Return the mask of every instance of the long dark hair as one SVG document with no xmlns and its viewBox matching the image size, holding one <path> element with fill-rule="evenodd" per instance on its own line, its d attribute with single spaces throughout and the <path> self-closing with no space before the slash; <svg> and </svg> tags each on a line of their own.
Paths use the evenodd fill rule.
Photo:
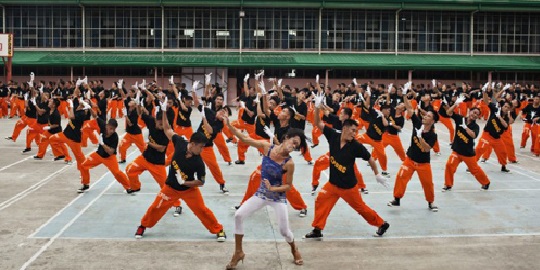
<svg viewBox="0 0 540 270">
<path fill-rule="evenodd" d="M 307 146 L 306 137 L 303 130 L 296 128 L 290 128 L 287 132 L 287 133 L 283 135 L 283 138 L 281 138 L 281 142 L 282 142 L 286 139 L 294 138 L 295 137 L 299 137 L 300 139 L 300 150 L 302 153 L 303 155 L 307 150 Z"/>
</svg>

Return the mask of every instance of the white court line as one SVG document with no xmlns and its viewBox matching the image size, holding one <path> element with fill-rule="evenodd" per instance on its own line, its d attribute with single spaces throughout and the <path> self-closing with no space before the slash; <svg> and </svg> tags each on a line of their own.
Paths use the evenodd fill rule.
<svg viewBox="0 0 540 270">
<path fill-rule="evenodd" d="M 28 160 L 33 158 L 33 156 L 29 156 L 23 159 L 8 165 L 4 166 L 0 168 L 0 172 L 1 172 L 13 166 Z"/>
<path fill-rule="evenodd" d="M 73 218 L 56 234 L 44 245 L 29 259 L 21 266 L 20 270 L 26 269 L 31 264 L 44 252 L 48 249 L 48 247 L 52 245 L 57 238 L 61 235 L 81 216 L 108 190 L 112 187 L 112 185 L 116 183 L 116 181 L 111 181 L 111 183 L 95 198 L 87 204 L 84 208 L 80 210 L 78 214 Z M 78 196 L 78 198 L 80 197 L 82 196 Z"/>
<path fill-rule="evenodd" d="M 4 210 L 10 206 L 14 203 L 24 198 L 28 195 L 34 191 L 35 191 L 53 179 L 54 176 L 58 175 L 71 166 L 69 165 L 63 165 L 65 166 L 61 169 L 51 174 L 37 183 L 34 184 L 25 190 L 16 194 L 16 195 L 9 199 L 1 203 L 0 204 L 0 211 Z"/>
</svg>

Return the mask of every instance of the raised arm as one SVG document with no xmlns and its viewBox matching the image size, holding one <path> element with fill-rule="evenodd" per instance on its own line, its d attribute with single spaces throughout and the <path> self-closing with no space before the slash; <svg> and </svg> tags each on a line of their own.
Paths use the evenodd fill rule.
<svg viewBox="0 0 540 270">
<path fill-rule="evenodd" d="M 172 140 L 172 138 L 175 133 L 171 126 L 170 125 L 167 118 L 167 113 L 168 108 L 166 108 L 166 110 L 162 112 L 163 129 L 165 134 L 169 140 Z"/>
<path fill-rule="evenodd" d="M 228 118 L 229 117 L 225 117 L 225 122 L 231 132 L 239 139 L 244 143 L 248 144 L 250 146 L 257 148 L 262 148 L 264 153 L 268 152 L 268 150 L 271 145 L 270 143 L 263 140 L 255 140 L 251 137 L 247 136 L 238 130 L 233 126 L 231 124 Z"/>
</svg>

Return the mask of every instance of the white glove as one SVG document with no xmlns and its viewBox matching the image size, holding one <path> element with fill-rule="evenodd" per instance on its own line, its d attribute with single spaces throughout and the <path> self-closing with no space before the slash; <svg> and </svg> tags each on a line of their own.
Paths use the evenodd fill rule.
<svg viewBox="0 0 540 270">
<path fill-rule="evenodd" d="M 465 98 L 463 96 L 460 96 L 456 99 L 455 104 L 457 105 L 463 102 Z"/>
<path fill-rule="evenodd" d="M 155 109 L 155 113 L 154 117 L 157 117 L 157 115 L 160 111 L 160 106 L 156 106 Z"/>
<path fill-rule="evenodd" d="M 376 114 L 377 112 L 377 118 L 380 118 L 384 116 L 382 112 L 380 110 L 376 109 L 375 110 Z"/>
<path fill-rule="evenodd" d="M 410 82 L 407 82 L 404 86 L 402 91 L 404 96 L 405 95 L 407 94 L 407 93 L 410 89 L 412 82 L 408 81 Z"/>
<path fill-rule="evenodd" d="M 125 116 L 127 116 L 127 109 L 126 108 L 122 108 L 122 114 Z"/>
<path fill-rule="evenodd" d="M 386 188 L 390 187 L 389 186 L 388 179 L 385 177 L 380 173 L 376 175 L 376 181 L 380 184 L 384 186 Z"/>
<path fill-rule="evenodd" d="M 390 92 L 393 87 L 393 83 L 390 83 L 388 86 L 388 91 Z"/>
<path fill-rule="evenodd" d="M 170 85 L 174 84 L 174 75 L 171 75 L 169 79 L 169 83 Z"/>
<path fill-rule="evenodd" d="M 161 111 L 165 112 L 167 109 L 168 98 L 166 96 L 163 102 L 160 101 L 160 103 Z"/>
<path fill-rule="evenodd" d="M 270 78 L 269 77 L 268 82 L 275 82 L 276 80 L 276 78 Z"/>
<path fill-rule="evenodd" d="M 352 81 L 355 86 L 358 85 L 356 78 L 353 78 L 353 81 Z"/>
<path fill-rule="evenodd" d="M 182 178 L 181 172 L 178 170 L 177 169 L 175 174 L 178 184 L 183 185 L 184 185 L 185 181 Z"/>
<path fill-rule="evenodd" d="M 30 87 L 34 87 L 34 85 L 33 81 L 28 81 L 30 82 L 27 82 L 29 86 Z"/>
<path fill-rule="evenodd" d="M 42 128 L 44 129 L 42 130 L 46 131 L 51 129 L 51 127 L 50 126 L 46 126 Z"/>
<path fill-rule="evenodd" d="M 201 112 L 200 113 L 202 118 L 205 118 L 205 108 L 203 105 Z"/>
<path fill-rule="evenodd" d="M 178 93 L 178 100 L 181 101 L 182 93 L 180 90 Z"/>
<path fill-rule="evenodd" d="M 83 84 L 88 84 L 88 78 L 86 75 L 85 77 L 82 81 Z"/>
<path fill-rule="evenodd" d="M 261 76 L 265 75 L 264 74 L 264 70 L 261 70 L 261 72 L 257 74 L 255 74 L 255 80 L 259 80 Z"/>
<path fill-rule="evenodd" d="M 435 78 L 434 80 L 433 78 L 431 82 L 432 84 L 432 88 L 435 88 L 437 86 Z"/>
<path fill-rule="evenodd" d="M 424 125 L 423 125 L 418 129 L 415 128 L 416 134 L 416 135 L 418 138 L 422 138 L 422 132 L 424 129 Z"/>
<path fill-rule="evenodd" d="M 371 96 L 371 87 L 370 89 L 369 84 L 366 89 L 366 93 L 370 96 Z"/>
<path fill-rule="evenodd" d="M 137 90 L 135 99 L 135 103 L 138 105 L 140 104 L 141 94 L 140 90 Z"/>
<path fill-rule="evenodd" d="M 86 97 L 89 101 L 91 98 L 91 96 L 90 91 L 86 91 Z"/>
<path fill-rule="evenodd" d="M 500 106 L 495 114 L 496 117 L 500 117 L 501 115 L 501 109 Z"/>
<path fill-rule="evenodd" d="M 240 101 L 239 103 L 241 108 L 245 108 L 245 102 L 244 101 Z"/>
<path fill-rule="evenodd" d="M 205 74 L 205 85 L 210 85 L 211 83 L 212 76 L 211 78 L 212 73 L 208 73 L 210 74 Z"/>
<path fill-rule="evenodd" d="M 531 113 L 531 119 L 535 118 L 536 113 L 537 112 L 533 111 Z"/>
<path fill-rule="evenodd" d="M 39 89 L 40 94 L 44 93 L 43 92 L 44 86 L 42 83 Z"/>
<path fill-rule="evenodd" d="M 34 72 L 31 72 L 30 75 L 30 81 L 33 82 L 35 78 L 35 76 Z"/>
<path fill-rule="evenodd" d="M 200 82 L 201 81 L 194 81 L 192 87 L 192 92 L 196 91 Z"/>
<path fill-rule="evenodd" d="M 319 84 L 319 81 L 320 77 L 318 73 L 316 76 L 316 83 Z"/>
<path fill-rule="evenodd" d="M 293 107 L 295 106 L 291 106 L 288 108 L 291 108 L 295 113 L 296 115 L 297 112 L 295 108 Z"/>
<path fill-rule="evenodd" d="M 135 84 L 130 87 L 133 89 L 138 89 L 139 83 L 138 85 L 138 81 L 137 80 Z"/>
<path fill-rule="evenodd" d="M 322 93 L 317 93 L 314 98 L 315 108 L 319 108 L 321 105 L 324 98 L 324 94 Z"/>
<path fill-rule="evenodd" d="M 80 76 L 76 82 L 76 86 L 79 87 L 81 85 L 81 81 Z"/>
<path fill-rule="evenodd" d="M 91 109 L 91 107 L 86 101 L 82 101 L 82 103 L 84 107 L 83 109 L 85 110 L 90 109 Z"/>
<path fill-rule="evenodd" d="M 267 93 L 265 88 L 264 81 L 260 81 L 259 86 L 259 87 L 261 90 L 261 92 L 263 95 Z"/>
<path fill-rule="evenodd" d="M 463 129 L 467 129 L 466 120 L 465 118 L 462 118 L 462 124 L 460 125 Z"/>
<path fill-rule="evenodd" d="M 117 85 L 118 89 L 122 89 L 123 87 L 123 79 L 119 79 L 117 83 Z"/>
<path fill-rule="evenodd" d="M 495 82 L 492 82 L 491 84 L 491 88 L 494 89 L 495 87 Z"/>
<path fill-rule="evenodd" d="M 246 74 L 244 78 L 244 82 L 246 82 L 247 83 L 249 79 L 250 74 L 248 74 L 250 73 Z"/>
<path fill-rule="evenodd" d="M 37 106 L 36 99 L 35 97 L 31 98 L 30 101 L 34 104 L 32 105 Z"/>
<path fill-rule="evenodd" d="M 505 91 L 511 87 L 511 85 L 509 84 L 505 84 L 505 85 L 502 90 L 503 91 Z"/>
<path fill-rule="evenodd" d="M 277 82 L 278 87 L 280 87 L 282 83 L 283 79 L 279 79 Z"/>
<path fill-rule="evenodd" d="M 142 90 L 146 90 L 147 89 L 146 86 L 146 81 L 144 78 L 141 84 L 143 85 L 140 85 L 140 87 Z"/>
<path fill-rule="evenodd" d="M 70 108 L 73 108 L 73 101 L 70 99 L 68 99 L 67 102 Z"/>
<path fill-rule="evenodd" d="M 273 144 L 274 144 L 274 134 L 270 129 L 268 126 L 264 126 L 263 130 L 265 133 L 266 134 L 270 137 L 270 143 Z"/>
<path fill-rule="evenodd" d="M 259 104 L 260 102 L 260 98 L 259 93 L 257 93 L 255 98 L 254 101 L 255 103 Z"/>
<path fill-rule="evenodd" d="M 484 84 L 482 88 L 483 93 L 484 92 L 488 89 L 489 85 L 489 82 L 488 82 Z"/>
</svg>

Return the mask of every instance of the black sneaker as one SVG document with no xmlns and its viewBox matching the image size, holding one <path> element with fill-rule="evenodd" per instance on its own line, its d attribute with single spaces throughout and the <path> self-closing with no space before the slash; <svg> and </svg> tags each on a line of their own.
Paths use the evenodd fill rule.
<svg viewBox="0 0 540 270">
<path fill-rule="evenodd" d="M 442 192 L 444 192 L 451 191 L 452 187 L 450 186 L 446 186 L 442 188 Z"/>
<path fill-rule="evenodd" d="M 438 207 L 434 205 L 432 204 L 434 203 L 428 203 L 428 207 L 430 211 L 434 212 L 438 212 Z"/>
<path fill-rule="evenodd" d="M 22 152 L 22 153 L 26 153 L 31 151 L 31 148 L 25 148 Z"/>
<path fill-rule="evenodd" d="M 230 143 L 234 140 L 231 139 L 226 139 L 226 143 Z"/>
<path fill-rule="evenodd" d="M 516 160 L 517 161 L 510 161 L 511 164 L 516 164 L 520 163 Z"/>
<path fill-rule="evenodd" d="M 239 209 L 241 206 L 242 205 L 239 205 L 231 207 L 231 209 L 235 211 Z"/>
<path fill-rule="evenodd" d="M 390 174 L 388 172 L 384 171 L 382 171 L 381 174 L 382 175 L 386 177 L 390 177 Z"/>
<path fill-rule="evenodd" d="M 222 230 L 216 234 L 217 240 L 217 242 L 224 242 L 226 239 L 226 235 L 224 231 L 225 230 Z"/>
<path fill-rule="evenodd" d="M 182 207 L 181 206 L 177 206 L 179 207 L 176 207 L 175 212 L 174 210 L 173 216 L 177 217 L 181 215 L 182 211 Z"/>
<path fill-rule="evenodd" d="M 482 185 L 481 189 L 485 191 L 487 191 L 489 189 L 490 183 L 489 183 L 485 185 Z"/>
<path fill-rule="evenodd" d="M 307 209 L 302 209 L 301 211 L 300 209 L 299 217 L 306 217 L 307 215 Z"/>
<path fill-rule="evenodd" d="M 131 189 L 126 189 L 125 192 L 130 195 L 135 195 L 133 190 Z"/>
<path fill-rule="evenodd" d="M 65 156 L 57 156 L 59 157 L 55 157 L 54 160 L 55 161 L 64 160 L 65 158 Z"/>
<path fill-rule="evenodd" d="M 231 166 L 232 164 L 232 162 L 228 162 L 228 165 Z"/>
<path fill-rule="evenodd" d="M 310 147 L 313 148 L 314 148 L 318 146 L 318 144 L 315 144 Z"/>
<path fill-rule="evenodd" d="M 378 229 L 376 233 L 378 236 L 382 236 L 388 229 L 390 225 L 385 221 Z"/>
<path fill-rule="evenodd" d="M 89 189 L 89 185 L 84 185 L 76 191 L 79 193 L 83 193 L 87 190 Z"/>
<path fill-rule="evenodd" d="M 5 137 L 6 140 L 13 140 L 13 139 L 10 135 L 9 137 Z"/>
<path fill-rule="evenodd" d="M 36 156 L 33 157 L 34 160 L 42 160 L 43 158 L 36 155 Z"/>
<path fill-rule="evenodd" d="M 361 191 L 363 194 L 369 194 L 369 192 L 366 188 L 362 188 Z"/>
<path fill-rule="evenodd" d="M 126 163 L 126 160 L 121 160 L 117 163 L 122 164 Z"/>
<path fill-rule="evenodd" d="M 316 191 L 318 187 L 318 185 L 314 185 L 313 184 L 312 189 L 311 195 L 314 196 L 316 193 Z"/>
<path fill-rule="evenodd" d="M 246 163 L 244 162 L 246 161 L 239 160 L 235 161 L 235 164 L 239 165 L 243 165 Z"/>
<path fill-rule="evenodd" d="M 322 239 L 323 237 L 323 235 L 319 229 L 315 228 L 312 231 L 304 236 L 305 239 Z"/>
<path fill-rule="evenodd" d="M 486 163 L 487 161 L 488 160 L 483 158 L 479 161 L 482 163 Z"/>
<path fill-rule="evenodd" d="M 508 173 L 510 173 L 510 170 L 507 169 L 506 166 L 503 165 L 501 168 L 501 172 Z"/>
<path fill-rule="evenodd" d="M 229 191 L 225 186 L 225 184 L 220 184 L 220 187 L 221 193 L 222 191 L 224 195 L 229 195 Z"/>
<path fill-rule="evenodd" d="M 146 227 L 145 227 L 141 225 L 140 225 L 137 230 L 135 234 L 135 238 L 137 239 L 141 239 L 142 238 L 145 231 Z"/>
<path fill-rule="evenodd" d="M 308 161 L 307 164 L 309 165 L 313 165 L 313 161 Z"/>
<path fill-rule="evenodd" d="M 400 206 L 400 200 L 399 198 L 395 198 L 395 199 L 387 203 L 387 205 L 391 207 L 394 206 Z"/>
</svg>

